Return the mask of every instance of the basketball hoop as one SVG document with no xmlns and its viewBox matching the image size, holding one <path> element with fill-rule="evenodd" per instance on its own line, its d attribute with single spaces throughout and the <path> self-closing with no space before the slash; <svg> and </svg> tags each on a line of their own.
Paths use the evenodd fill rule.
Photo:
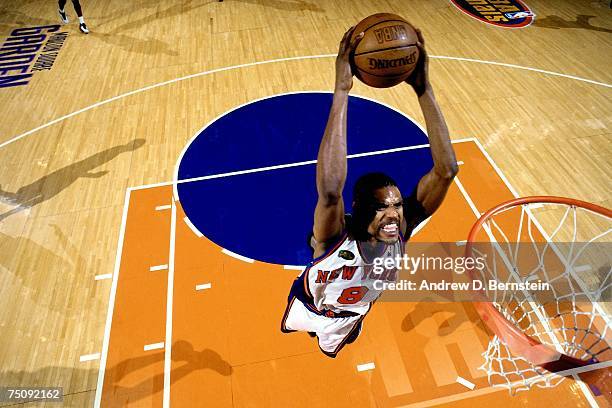
<svg viewBox="0 0 612 408">
<path fill-rule="evenodd" d="M 581 378 L 596 392 L 610 393 L 604 385 L 610 386 L 609 376 L 612 363 L 612 318 L 605 302 L 609 302 L 612 289 L 611 252 L 606 245 L 612 245 L 610 222 L 612 218 L 612 211 L 597 205 L 569 198 L 535 196 L 515 199 L 499 204 L 482 215 L 471 229 L 467 240 L 466 257 L 485 257 L 485 269 L 473 269 L 469 271 L 471 279 L 508 283 L 544 282 L 548 284 L 548 291 L 536 291 L 529 289 L 491 290 L 487 287 L 479 293 L 474 305 L 482 320 L 495 335 L 484 354 L 485 362 L 480 368 L 486 371 L 491 385 L 508 388 L 511 393 L 529 389 L 534 385 L 541 387 L 555 387 L 568 375 L 588 373 Z"/>
</svg>

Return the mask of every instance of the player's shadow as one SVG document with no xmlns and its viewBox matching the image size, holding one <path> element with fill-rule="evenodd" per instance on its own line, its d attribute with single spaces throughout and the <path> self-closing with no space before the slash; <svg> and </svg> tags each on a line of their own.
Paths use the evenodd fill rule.
<svg viewBox="0 0 612 408">
<path fill-rule="evenodd" d="M 170 21 L 164 21 L 184 14 L 208 5 L 214 0 L 199 1 L 190 0 L 181 2 L 180 5 L 170 5 L 160 10 L 163 3 L 147 0 L 134 3 L 130 2 L 128 7 L 104 15 L 96 19 L 96 29 L 90 30 L 90 35 L 106 43 L 123 48 L 126 52 L 145 54 L 164 54 L 178 57 L 178 52 L 173 49 L 171 45 L 162 41 L 158 38 L 150 38 L 144 39 L 125 34 L 152 23 L 158 25 L 179 23 Z M 107 29 L 109 23 L 128 16 L 128 20 L 124 23 Z M 131 20 L 129 16 L 137 13 L 146 14 L 142 17 Z"/>
<path fill-rule="evenodd" d="M 124 360 L 106 370 L 104 387 L 113 387 L 112 395 L 113 401 L 117 406 L 124 406 L 129 402 L 135 402 L 163 391 L 164 381 L 163 363 L 164 359 L 164 351 L 150 353 L 145 356 L 132 358 Z M 192 373 L 201 370 L 211 370 L 223 376 L 230 376 L 233 371 L 232 367 L 215 351 L 208 349 L 198 351 L 194 350 L 192 345 L 188 341 L 178 340 L 173 345 L 172 352 L 173 368 L 170 373 L 171 385 Z M 52 385 L 39 383 L 40 379 L 54 380 L 53 386 L 63 386 L 65 395 L 76 394 L 84 392 L 83 390 L 73 390 L 60 382 L 77 378 L 82 384 L 87 382 L 81 380 L 85 378 L 94 379 L 99 374 L 97 369 L 83 369 L 68 367 L 48 366 L 35 371 L 17 371 L 3 370 L 0 374 L 0 385 L 5 386 L 50 386 Z M 129 375 L 147 367 L 153 364 L 162 365 L 158 373 L 132 385 L 126 385 L 122 386 L 118 384 L 124 378 L 126 383 Z"/>
<path fill-rule="evenodd" d="M 59 246 L 50 249 L 24 236 L 13 236 L 0 232 L 0 266 L 4 267 L 8 272 L 4 277 L 4 286 L 0 291 L 9 290 L 21 293 L 21 301 L 37 305 L 47 311 L 61 311 L 65 314 L 72 312 L 80 315 L 83 311 L 65 303 L 65 299 L 55 296 L 50 300 L 41 295 L 49 289 L 50 282 L 56 282 L 61 273 L 61 282 L 71 282 L 75 273 L 86 270 L 85 260 L 77 248 L 56 224 L 50 224 Z M 32 278 L 32 269 L 20 266 L 20 262 L 28 262 L 33 259 L 44 259 L 45 276 L 36 280 Z M 50 237 L 46 234 L 48 242 Z"/>
<path fill-rule="evenodd" d="M 127 401 L 136 401 L 163 391 L 164 379 L 163 369 L 157 374 L 135 384 L 129 385 L 121 385 L 122 380 L 128 382 L 130 374 L 154 364 L 158 365 L 164 362 L 165 353 L 161 351 L 138 357 L 127 359 L 106 370 L 105 375 L 105 384 L 111 383 L 114 390 L 113 394 L 119 399 Z M 230 364 L 226 361 L 214 350 L 206 349 L 199 351 L 194 350 L 193 345 L 185 340 L 177 340 L 172 347 L 171 357 L 174 367 L 170 374 L 171 385 L 193 372 L 206 369 L 214 371 L 223 376 L 229 376 L 234 372 Z M 122 401 L 114 401 L 117 403 Z"/>
<path fill-rule="evenodd" d="M 109 18 L 106 14 L 101 18 L 91 14 L 84 10 L 84 14 L 91 32 L 87 37 L 95 38 L 107 43 L 124 49 L 129 52 L 154 55 L 159 54 L 163 54 L 177 56 L 177 52 L 173 50 L 171 44 L 165 42 L 158 38 L 148 38 L 144 39 L 124 34 L 114 29 L 110 32 L 104 32 L 100 28 L 106 24 L 105 22 L 112 20 L 121 16 L 125 16 L 126 12 L 133 12 L 133 10 L 138 10 L 138 5 L 133 5 L 128 9 L 112 13 L 113 17 Z M 10 32 L 12 29 L 25 26 L 61 25 L 59 18 L 56 14 L 50 19 L 27 15 L 17 10 L 11 9 L 6 10 L 5 18 L 9 21 L 15 21 L 15 23 L 7 24 L 0 24 L 0 29 Z M 71 22 L 67 25 L 62 25 L 59 31 L 68 31 L 80 35 L 78 32 L 78 24 L 75 23 L 76 15 L 69 1 L 66 7 Z M 156 18 L 154 13 L 145 22 L 151 22 Z M 56 8 L 49 8 L 50 12 L 56 13 Z M 151 2 L 151 4 L 157 4 L 160 2 Z"/>
<path fill-rule="evenodd" d="M 0 13 L 3 17 L 3 20 L 8 21 L 5 23 L 0 23 L 0 29 L 7 37 L 15 28 L 60 24 L 59 17 L 56 19 L 41 18 L 40 16 L 30 16 L 17 10 L 13 7 L 8 7 L 4 9 L 0 9 Z M 55 11 L 57 7 L 53 10 Z"/>
<path fill-rule="evenodd" d="M 402 331 L 407 332 L 414 332 L 419 325 L 424 324 L 433 324 L 433 316 L 440 313 L 445 313 L 444 319 L 439 323 L 434 323 L 437 328 L 437 336 L 442 337 L 450 335 L 454 332 L 461 326 L 461 322 L 453 321 L 461 316 L 467 316 L 467 320 L 474 322 L 474 328 L 487 333 L 486 325 L 480 319 L 472 304 L 468 302 L 450 302 L 447 300 L 436 297 L 422 299 L 409 314 L 405 316 L 401 324 Z M 462 310 L 456 309 L 461 307 Z"/>
<path fill-rule="evenodd" d="M 146 10 L 145 16 L 135 19 L 114 27 L 112 31 L 109 35 L 114 35 L 139 28 L 152 23 L 157 24 L 164 23 L 164 20 L 185 14 L 201 8 L 218 2 L 218 0 L 190 0 L 184 1 L 179 5 L 171 5 L 160 10 L 161 5 L 158 1 L 148 0 L 142 0 L 136 3 L 129 3 L 131 5 L 120 10 L 108 13 L 103 17 L 98 18 L 98 27 L 102 27 L 115 20 L 136 13 L 141 13 Z M 220 6 L 225 7 L 231 7 L 232 1 L 255 4 L 260 6 L 274 8 L 286 11 L 309 11 L 322 12 L 324 10 L 314 4 L 301 0 L 227 0 Z"/>
<path fill-rule="evenodd" d="M 444 304 L 436 304 L 434 299 L 424 299 L 415 305 L 415 309 L 404 318 L 401 325 L 402 332 L 413 332 L 416 328 L 418 326 L 426 320 L 431 319 L 435 314 L 446 311 Z M 450 322 L 455 316 L 454 312 L 453 314 L 447 317 L 442 323 L 438 324 L 438 336 L 443 336 L 452 333 L 452 326 Z"/>
<path fill-rule="evenodd" d="M 318 5 L 301 0 L 225 0 L 226 3 L 230 3 L 230 5 L 232 1 L 247 3 L 278 9 L 278 10 L 294 12 L 301 11 L 323 12 L 326 11 L 318 6 Z"/>
<path fill-rule="evenodd" d="M 115 9 L 97 18 L 98 22 L 98 27 L 103 27 L 116 20 L 124 18 L 128 21 L 112 28 L 112 33 L 108 34 L 114 34 L 137 29 L 152 23 L 156 25 L 172 23 L 164 20 L 181 15 L 206 6 L 217 0 L 189 0 L 180 2 L 180 4 L 169 5 L 163 8 L 162 3 L 156 0 L 142 0 L 137 2 L 124 3 L 129 5 L 121 9 Z M 130 19 L 129 17 L 137 13 L 144 15 L 140 18 Z"/>
<path fill-rule="evenodd" d="M 113 32 L 109 33 L 105 33 L 100 31 L 95 31 L 93 27 L 88 35 L 89 36 L 111 45 L 122 48 L 124 50 L 130 53 L 152 55 L 163 54 L 173 56 L 178 56 L 179 54 L 170 44 L 155 38 L 150 37 L 145 39 L 143 39 L 133 36 Z"/>
<path fill-rule="evenodd" d="M 0 201 L 12 205 L 16 207 L 0 215 L 0 221 L 12 215 L 40 204 L 52 198 L 81 178 L 100 178 L 107 174 L 108 170 L 97 171 L 93 171 L 98 167 L 111 161 L 119 155 L 123 153 L 134 151 L 144 145 L 145 139 L 136 139 L 123 145 L 113 147 L 92 155 L 84 159 L 57 170 L 27 185 L 20 188 L 15 192 L 3 191 L 0 185 Z"/>
<path fill-rule="evenodd" d="M 543 18 L 536 18 L 532 25 L 543 28 L 556 29 L 583 29 L 608 33 L 612 33 L 612 29 L 592 25 L 589 20 L 596 17 L 591 15 L 578 15 L 575 21 L 570 21 L 554 15 L 550 15 Z"/>
</svg>

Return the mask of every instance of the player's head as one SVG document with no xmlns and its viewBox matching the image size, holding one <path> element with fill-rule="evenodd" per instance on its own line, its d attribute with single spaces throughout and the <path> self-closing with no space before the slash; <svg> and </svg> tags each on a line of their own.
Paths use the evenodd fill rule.
<svg viewBox="0 0 612 408">
<path fill-rule="evenodd" d="M 396 242 L 399 238 L 400 227 L 403 219 L 402 197 L 396 182 L 390 177 L 383 173 L 369 173 L 360 177 L 355 184 L 353 194 L 351 229 L 351 233 L 355 239 L 365 241 L 374 238 L 379 241 L 390 243 Z"/>
</svg>

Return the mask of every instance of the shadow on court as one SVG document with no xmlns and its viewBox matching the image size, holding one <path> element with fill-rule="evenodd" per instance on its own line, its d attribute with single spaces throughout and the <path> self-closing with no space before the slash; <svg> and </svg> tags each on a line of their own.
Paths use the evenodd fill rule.
<svg viewBox="0 0 612 408">
<path fill-rule="evenodd" d="M 144 369 L 153 364 L 163 364 L 164 358 L 164 351 L 158 351 L 144 356 L 125 360 L 106 370 L 105 375 L 105 393 L 115 404 L 138 401 L 163 391 L 163 371 L 143 381 L 130 385 L 128 375 L 138 370 Z M 0 385 L 5 386 L 29 386 L 62 387 L 65 396 L 94 391 L 95 390 L 73 390 L 65 382 L 85 384 L 95 383 L 98 375 L 98 369 L 83 369 L 67 367 L 49 366 L 33 371 L 0 371 Z M 230 376 L 233 371 L 231 366 L 215 351 L 208 349 L 198 351 L 194 350 L 192 344 L 182 339 L 174 343 L 172 351 L 172 359 L 175 365 L 184 362 L 172 370 L 170 376 L 172 384 L 194 372 L 201 370 L 212 370 L 223 376 Z"/>
<path fill-rule="evenodd" d="M 177 5 L 168 6 L 162 9 L 159 1 L 143 1 L 131 4 L 131 6 L 95 19 L 96 24 L 89 35 L 111 45 L 119 47 L 130 53 L 149 54 L 149 55 L 162 54 L 173 56 L 179 56 L 178 52 L 174 50 L 174 46 L 157 38 L 148 38 L 144 39 L 124 34 L 127 32 L 139 29 L 150 24 L 174 24 L 174 21 L 164 21 L 205 6 L 213 2 L 213 0 L 197 1 L 188 0 Z M 111 28 L 106 28 L 107 33 L 102 31 L 111 22 L 125 17 L 126 22 Z M 131 20 L 129 16 L 137 12 L 142 14 L 144 9 L 147 15 L 137 19 Z"/>
<path fill-rule="evenodd" d="M 6 23 L 0 23 L 0 30 L 8 36 L 11 31 L 16 28 L 39 26 L 58 24 L 60 24 L 59 16 L 55 19 L 39 18 L 43 16 L 30 16 L 17 10 L 13 7 L 8 7 L 4 9 L 0 9 L 0 14 Z M 53 10 L 56 11 L 56 6 Z M 48 16 L 48 13 L 44 14 Z"/>
<path fill-rule="evenodd" d="M 232 1 L 247 3 L 273 8 L 284 11 L 303 11 L 322 12 L 326 11 L 315 4 L 300 0 L 225 0 L 225 2 L 231 4 Z"/>
<path fill-rule="evenodd" d="M 49 282 L 45 279 L 32 279 L 31 270 L 35 267 L 27 268 L 18 267 L 18 262 L 27 262 L 31 259 L 45 259 L 44 266 L 47 271 L 61 273 L 63 281 L 77 271 L 82 271 L 86 269 L 85 261 L 78 249 L 61 230 L 58 225 L 50 224 L 49 226 L 53 231 L 60 248 L 50 249 L 24 236 L 13 236 L 0 232 L 0 265 L 14 275 L 14 281 L 4 280 L 5 287 L 0 290 L 1 294 L 12 282 L 28 289 L 23 295 L 24 302 L 27 299 L 35 303 L 39 303 L 41 293 L 48 290 Z M 65 310 L 66 306 L 63 299 L 54 299 L 60 304 L 44 303 L 46 310 Z M 47 273 L 46 278 L 52 277 Z"/>
<path fill-rule="evenodd" d="M 179 23 L 171 19 L 212 4 L 218 3 L 218 0 L 208 0 L 204 1 L 190 0 L 176 5 L 171 5 L 163 8 L 158 1 L 141 1 L 119 11 L 95 19 L 92 25 L 91 36 L 109 44 L 120 47 L 128 52 L 143 54 L 164 54 L 172 56 L 178 56 L 178 52 L 174 50 L 172 45 L 157 38 L 142 39 L 127 35 L 126 32 L 133 31 L 152 24 L 172 24 Z M 265 7 L 273 8 L 285 11 L 309 11 L 320 12 L 325 11 L 316 5 L 302 0 L 233 0 Z M 104 32 L 100 31 L 111 22 L 122 18 L 126 18 L 126 22 Z M 137 12 L 142 14 L 144 9 L 147 15 L 133 20 L 124 17 Z M 232 0 L 231 0 L 223 2 L 220 7 L 232 7 Z"/>
<path fill-rule="evenodd" d="M 476 329 L 488 334 L 483 324 L 480 320 L 474 308 L 471 304 L 463 302 L 450 302 L 436 303 L 441 300 L 437 298 L 426 298 L 416 304 L 413 310 L 404 317 L 401 326 L 402 332 L 423 333 L 427 332 L 433 336 L 443 337 L 448 336 L 456 332 L 465 321 L 473 322 Z"/>
<path fill-rule="evenodd" d="M 26 209 L 31 208 L 55 196 L 81 178 L 100 178 L 107 174 L 108 170 L 98 171 L 93 171 L 98 167 L 111 161 L 119 155 L 123 153 L 134 151 L 145 144 L 145 139 L 136 139 L 128 143 L 110 148 L 95 154 L 63 168 L 57 170 L 39 179 L 28 185 L 21 187 L 15 192 L 3 191 L 0 185 L 0 201 L 16 206 L 16 207 L 0 215 L 0 221 L 10 216 Z"/>
<path fill-rule="evenodd" d="M 130 384 L 128 376 L 133 372 L 143 369 L 154 364 L 159 365 L 164 363 L 164 350 L 145 355 L 125 360 L 106 370 L 105 375 L 105 386 L 109 387 L 109 380 L 111 390 L 107 389 L 107 395 L 116 403 L 139 400 L 163 391 L 164 375 L 163 371 L 135 384 Z M 215 372 L 223 376 L 230 376 L 233 372 L 232 367 L 216 352 L 210 349 L 204 349 L 200 351 L 194 350 L 193 345 L 185 340 L 177 340 L 172 347 L 172 357 L 173 365 L 178 366 L 171 371 L 170 378 L 172 385 L 193 372 L 207 369 Z"/>
<path fill-rule="evenodd" d="M 578 15 L 575 21 L 566 20 L 558 16 L 551 15 L 543 18 L 536 17 L 536 18 L 532 25 L 543 28 L 556 29 L 583 29 L 608 33 L 612 33 L 612 29 L 609 29 L 592 25 L 589 20 L 596 17 L 591 15 Z"/>
</svg>

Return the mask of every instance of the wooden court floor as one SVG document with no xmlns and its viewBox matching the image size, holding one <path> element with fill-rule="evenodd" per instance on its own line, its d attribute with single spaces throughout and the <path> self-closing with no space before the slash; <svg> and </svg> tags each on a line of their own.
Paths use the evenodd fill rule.
<svg viewBox="0 0 612 408">
<path fill-rule="evenodd" d="M 568 381 L 555 391 L 537 390 L 516 398 L 488 390 L 485 378 L 473 367 L 487 336 L 469 306 L 458 304 L 405 305 L 394 303 L 376 305 L 359 340 L 333 361 L 322 359 L 306 334 L 279 335 L 276 325 L 294 271 L 256 263 L 247 270 L 241 262 L 218 254 L 213 244 L 203 245 L 182 222 L 172 223 L 172 211 L 180 221 L 182 208 L 155 211 L 156 206 L 171 204 L 169 188 L 138 189 L 134 187 L 170 182 L 182 148 L 204 125 L 225 112 L 249 101 L 285 92 L 332 90 L 337 43 L 346 29 L 369 14 L 382 11 L 398 13 L 423 29 L 431 59 L 430 76 L 454 140 L 476 138 L 476 142 L 454 144 L 464 162 L 459 179 L 480 211 L 511 194 L 504 183 L 493 182 L 500 190 L 485 192 L 479 182 L 483 176 L 497 177 L 498 172 L 472 169 L 486 151 L 518 195 L 542 194 L 568 196 L 611 207 L 611 153 L 612 13 L 606 1 L 525 0 L 538 17 L 529 28 L 511 30 L 489 26 L 460 13 L 449 1 L 231 0 L 223 1 L 81 0 L 90 35 L 79 34 L 70 2 L 66 6 L 72 21 L 60 30 L 69 33 L 50 70 L 36 73 L 28 85 L 0 90 L 0 385 L 63 386 L 65 407 L 93 406 L 97 395 L 103 406 L 163 406 L 164 381 L 172 383 L 166 394 L 172 406 L 303 406 L 309 397 L 315 406 L 415 406 L 426 401 L 445 406 L 549 406 L 590 406 L 578 384 Z M 3 41 L 17 28 L 59 24 L 53 1 L 3 1 L 0 5 L 0 35 Z M 225 305 L 221 299 L 230 278 L 248 290 L 255 282 L 237 278 L 248 271 L 278 275 L 257 309 L 239 313 L 240 299 Z M 168 270 L 149 271 L 149 267 L 169 264 L 170 226 L 176 226 L 176 266 L 186 273 L 174 285 L 173 322 L 171 360 L 164 359 Z M 456 185 L 443 212 L 420 232 L 462 240 L 468 224 L 453 224 L 452 209 L 475 219 Z M 378 91 L 356 82 L 352 92 L 387 104 L 422 122 L 417 100 L 405 85 Z M 132 222 L 146 222 L 159 239 L 145 240 L 151 251 L 129 246 Z M 183 256 L 190 249 L 214 252 L 211 277 L 196 274 L 202 260 Z M 477 384 L 474 393 L 449 380 L 459 374 Z M 106 352 L 104 342 L 109 304 L 114 305 L 112 327 Z M 372 361 L 379 369 L 357 373 L 356 366 Z M 139 262 L 148 280 L 140 279 L 134 268 Z M 209 283 L 212 287 L 196 291 L 195 286 Z M 236 272 L 219 274 L 217 266 Z M 385 344 L 384 353 L 374 345 Z"/>
</svg>

